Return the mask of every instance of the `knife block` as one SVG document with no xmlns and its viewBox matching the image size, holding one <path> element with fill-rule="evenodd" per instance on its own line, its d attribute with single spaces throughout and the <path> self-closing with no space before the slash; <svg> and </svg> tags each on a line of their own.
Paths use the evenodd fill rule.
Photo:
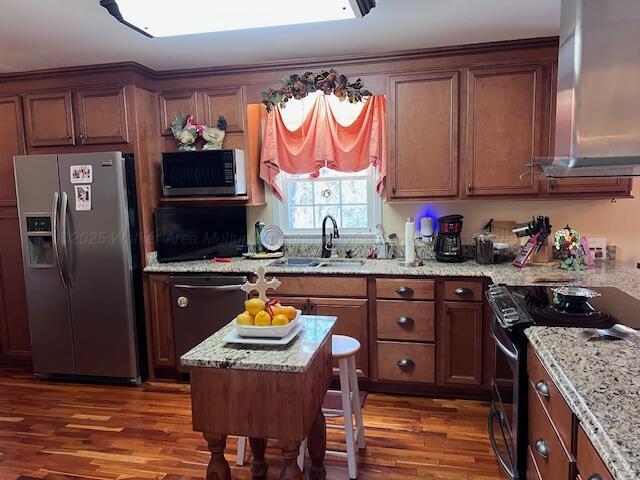
<svg viewBox="0 0 640 480">
<path fill-rule="evenodd" d="M 530 265 L 547 265 L 553 262 L 553 248 L 550 244 L 548 239 L 542 246 L 538 252 L 532 254 L 531 258 L 529 262 Z"/>
</svg>

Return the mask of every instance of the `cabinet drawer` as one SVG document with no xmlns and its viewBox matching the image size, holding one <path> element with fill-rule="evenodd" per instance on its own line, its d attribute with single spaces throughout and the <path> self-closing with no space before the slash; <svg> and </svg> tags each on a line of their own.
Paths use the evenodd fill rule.
<svg viewBox="0 0 640 480">
<path fill-rule="evenodd" d="M 586 480 L 612 480 L 613 478 L 581 426 L 578 428 L 577 441 L 577 448 L 576 452 L 577 468 L 582 478 Z"/>
<path fill-rule="evenodd" d="M 444 296 L 445 300 L 458 301 L 483 301 L 483 282 L 467 281 L 444 281 Z"/>
<path fill-rule="evenodd" d="M 434 300 L 435 281 L 431 280 L 411 279 L 393 279 L 381 278 L 376 280 L 377 298 L 397 299 Z"/>
<path fill-rule="evenodd" d="M 407 301 L 379 300 L 377 303 L 377 327 L 378 339 L 389 340 L 434 341 L 435 337 L 435 307 L 434 302 L 420 301 L 411 302 Z"/>
<path fill-rule="evenodd" d="M 349 297 L 367 297 L 367 282 L 365 277 L 325 276 L 284 276 L 278 275 L 277 278 L 281 281 L 281 285 L 277 290 L 277 295 L 308 296 Z"/>
<path fill-rule="evenodd" d="M 560 440 L 553 427 L 536 392 L 534 385 L 529 380 L 528 385 L 528 446 L 532 449 L 534 461 L 541 478 L 545 480 L 567 480 L 573 469 L 574 463 Z"/>
<path fill-rule="evenodd" d="M 566 402 L 553 381 L 550 377 L 534 351 L 529 345 L 527 355 L 527 367 L 529 378 L 534 387 L 534 393 L 540 401 L 553 423 L 566 449 L 571 451 L 572 447 L 572 436 L 573 414 Z"/>
<path fill-rule="evenodd" d="M 433 383 L 435 380 L 435 346 L 432 344 L 416 344 L 400 342 L 378 342 L 378 376 L 380 380 L 385 380 L 409 382 L 424 383 Z"/>
</svg>

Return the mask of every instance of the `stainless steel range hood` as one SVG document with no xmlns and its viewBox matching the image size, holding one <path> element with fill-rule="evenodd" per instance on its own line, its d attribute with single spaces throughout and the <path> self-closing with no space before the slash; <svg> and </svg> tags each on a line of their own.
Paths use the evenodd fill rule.
<svg viewBox="0 0 640 480">
<path fill-rule="evenodd" d="M 555 138 L 555 158 L 534 158 L 528 161 L 526 167 L 530 173 L 532 164 L 535 171 L 547 177 L 595 177 L 640 176 L 640 46 L 640 0 L 562 0 Z"/>
</svg>

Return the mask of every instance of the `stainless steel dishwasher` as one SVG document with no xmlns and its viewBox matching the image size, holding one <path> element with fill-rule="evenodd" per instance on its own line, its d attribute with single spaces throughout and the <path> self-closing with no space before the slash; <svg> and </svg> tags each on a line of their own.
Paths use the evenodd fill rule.
<svg viewBox="0 0 640 480">
<path fill-rule="evenodd" d="M 239 313 L 244 309 L 243 301 L 247 299 L 247 293 L 241 290 L 241 285 L 248 281 L 246 276 L 176 276 L 171 278 L 171 289 L 176 359 L 178 371 L 187 373 L 188 369 L 180 365 L 180 356 L 226 325 Z"/>
</svg>

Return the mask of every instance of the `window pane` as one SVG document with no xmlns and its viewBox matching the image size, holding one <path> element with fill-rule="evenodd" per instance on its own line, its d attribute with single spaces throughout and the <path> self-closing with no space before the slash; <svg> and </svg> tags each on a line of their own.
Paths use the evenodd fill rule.
<svg viewBox="0 0 640 480">
<path fill-rule="evenodd" d="M 344 228 L 357 228 L 366 229 L 368 226 L 368 210 L 367 205 L 352 205 L 348 206 L 346 205 L 342 207 L 342 221 L 340 226 Z"/>
<path fill-rule="evenodd" d="M 297 229 L 314 228 L 314 211 L 312 206 L 305 207 L 297 207 L 293 206 L 289 208 L 289 224 L 291 229 Z"/>
<path fill-rule="evenodd" d="M 361 180 L 342 180 L 342 204 L 367 204 L 367 182 L 366 178 Z"/>
<path fill-rule="evenodd" d="M 311 182 L 305 182 L 292 182 L 289 186 L 289 195 L 288 199 L 290 204 L 295 205 L 313 205 L 313 186 Z"/>
<path fill-rule="evenodd" d="M 313 182 L 314 190 L 314 203 L 318 205 L 329 204 L 335 205 L 340 203 L 340 181 L 325 181 L 319 180 Z"/>
<path fill-rule="evenodd" d="M 340 222 L 340 210 L 339 206 L 324 205 L 324 206 L 316 206 L 316 217 L 315 224 L 316 228 L 321 228 L 323 219 L 326 215 L 330 215 L 334 217 L 338 223 L 338 227 L 341 227 Z M 332 227 L 331 223 L 327 224 Z"/>
</svg>

